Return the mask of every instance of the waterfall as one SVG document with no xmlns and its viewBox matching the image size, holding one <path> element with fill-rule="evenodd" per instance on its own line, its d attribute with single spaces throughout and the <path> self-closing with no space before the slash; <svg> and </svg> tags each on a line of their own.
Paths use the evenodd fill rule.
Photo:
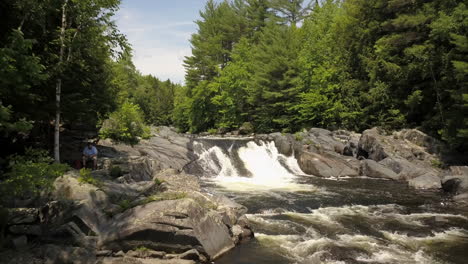
<svg viewBox="0 0 468 264">
<path fill-rule="evenodd" d="M 279 153 L 274 142 L 267 142 L 261 141 L 257 143 L 253 141 L 240 140 L 212 139 L 205 139 L 195 142 L 194 149 L 198 157 L 197 163 L 202 169 L 202 176 L 211 178 L 218 182 L 232 186 L 234 184 L 242 184 L 245 190 L 246 184 L 251 185 L 279 188 L 292 184 L 297 175 L 304 174 L 299 167 L 296 159 L 292 156 L 288 157 Z"/>
</svg>

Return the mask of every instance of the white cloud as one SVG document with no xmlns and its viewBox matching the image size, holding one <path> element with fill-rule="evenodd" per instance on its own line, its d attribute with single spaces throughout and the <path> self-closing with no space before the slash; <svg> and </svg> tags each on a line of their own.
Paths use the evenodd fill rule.
<svg viewBox="0 0 468 264">
<path fill-rule="evenodd" d="M 122 33 L 126 34 L 134 52 L 134 63 L 138 70 L 145 74 L 150 74 L 157 77 L 162 80 L 170 79 L 174 82 L 180 83 L 184 83 L 185 70 L 183 66 L 184 57 L 191 55 L 191 52 L 189 40 L 192 34 L 191 30 L 195 31 L 195 26 L 193 22 L 187 21 L 156 21 L 154 17 L 149 18 L 129 8 L 122 8 L 116 16 L 118 26 Z"/>
<path fill-rule="evenodd" d="M 170 79 L 174 82 L 179 83 L 183 83 L 184 80 L 185 70 L 183 66 L 183 61 L 185 56 L 189 56 L 191 53 L 190 49 L 181 49 L 166 47 L 154 47 L 156 48 L 140 49 L 136 49 L 135 52 L 134 65 L 144 74 L 150 74 L 157 77 L 161 80 L 165 80 Z"/>
</svg>

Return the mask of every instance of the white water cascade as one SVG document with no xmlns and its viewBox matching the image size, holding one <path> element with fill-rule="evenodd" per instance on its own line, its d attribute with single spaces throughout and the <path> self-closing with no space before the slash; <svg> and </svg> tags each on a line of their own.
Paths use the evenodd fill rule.
<svg viewBox="0 0 468 264">
<path fill-rule="evenodd" d="M 204 176 L 211 176 L 211 180 L 227 188 L 246 191 L 250 190 L 267 189 L 298 189 L 299 185 L 294 183 L 296 176 L 304 174 L 299 167 L 297 160 L 292 156 L 288 157 L 279 153 L 274 142 L 266 142 L 260 141 L 258 144 L 253 141 L 244 142 L 241 147 L 234 147 L 235 140 L 229 147 L 221 147 L 215 144 L 210 147 L 206 147 L 202 142 L 195 142 L 195 149 L 199 157 L 197 162 L 204 169 Z"/>
</svg>

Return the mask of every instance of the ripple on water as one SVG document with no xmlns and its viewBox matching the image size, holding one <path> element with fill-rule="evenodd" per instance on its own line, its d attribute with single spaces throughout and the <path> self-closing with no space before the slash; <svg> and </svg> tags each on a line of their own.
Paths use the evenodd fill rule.
<svg viewBox="0 0 468 264">
<path fill-rule="evenodd" d="M 275 252 L 287 257 L 293 263 L 362 263 L 446 263 L 442 260 L 446 258 L 450 252 L 464 245 L 468 247 L 468 233 L 465 229 L 468 225 L 468 218 L 464 216 L 438 213 L 426 213 L 404 214 L 406 208 L 393 204 L 388 205 L 368 206 L 357 205 L 351 206 L 318 208 L 307 213 L 302 213 L 280 210 L 267 210 L 259 214 L 251 214 L 247 216 L 257 232 L 256 238 L 262 246 L 270 248 Z M 451 260 L 457 262 L 457 258 L 452 256 Z M 437 250 L 439 254 L 430 254 Z M 439 233 L 433 230 L 441 230 Z"/>
</svg>

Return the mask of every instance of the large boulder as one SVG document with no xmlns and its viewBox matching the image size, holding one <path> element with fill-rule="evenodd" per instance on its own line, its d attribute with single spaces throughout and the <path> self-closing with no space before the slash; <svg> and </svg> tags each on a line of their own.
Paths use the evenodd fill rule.
<svg viewBox="0 0 468 264">
<path fill-rule="evenodd" d="M 424 148 L 427 152 L 432 153 L 440 153 L 443 149 L 444 148 L 443 143 L 436 139 L 418 130 L 414 129 L 404 129 L 398 133 L 400 138 L 404 139 L 416 145 Z"/>
<path fill-rule="evenodd" d="M 409 186 L 413 187 L 417 189 L 438 189 L 442 188 L 440 178 L 436 175 L 428 173 L 415 178 L 408 181 Z"/>
<path fill-rule="evenodd" d="M 152 137 L 149 139 L 141 140 L 136 146 L 130 146 L 123 144 L 118 144 L 108 140 L 100 140 L 98 147 L 100 157 L 115 159 L 133 157 L 137 158 L 144 157 L 152 161 L 151 167 L 153 172 L 172 168 L 180 171 L 184 166 L 192 161 L 195 157 L 192 151 L 193 149 L 193 141 L 190 137 L 177 133 L 174 128 L 166 127 L 158 127 L 156 128 L 152 128 Z"/>
<path fill-rule="evenodd" d="M 330 155 L 326 156 L 315 153 L 304 151 L 300 155 L 298 162 L 300 167 L 302 171 L 308 174 L 320 177 L 333 177 L 354 176 L 358 176 L 359 174 L 357 170 L 353 167 L 351 163 L 343 159 L 339 159 Z"/>
<path fill-rule="evenodd" d="M 390 153 L 394 153 L 386 143 L 386 140 L 381 131 L 377 128 L 373 128 L 364 131 L 359 141 L 358 145 L 360 152 L 364 154 L 366 158 L 371 159 L 378 162 L 388 157 Z"/>
<path fill-rule="evenodd" d="M 427 167 L 422 167 L 410 162 L 406 159 L 395 157 L 396 158 L 387 157 L 379 162 L 379 164 L 383 165 L 390 169 L 394 172 L 398 174 L 400 179 L 410 180 L 429 173 L 432 174 L 438 174 L 439 172 L 433 168 Z"/>
<path fill-rule="evenodd" d="M 382 165 L 372 160 L 363 160 L 361 164 L 361 175 L 376 178 L 385 178 L 395 180 L 399 180 L 400 176 L 396 173 L 390 169 L 385 167 Z"/>
<path fill-rule="evenodd" d="M 273 133 L 269 135 L 272 137 L 276 147 L 277 147 L 279 153 L 288 156 L 292 155 L 293 151 L 293 140 L 292 135 L 288 134 L 284 135 L 280 133 Z"/>
<path fill-rule="evenodd" d="M 309 145 L 309 150 L 315 152 L 320 153 L 328 151 L 329 152 L 334 152 L 342 154 L 345 147 L 345 144 L 338 138 L 334 136 L 333 132 L 325 129 L 317 128 L 313 128 L 309 130 L 308 136 L 303 139 L 304 142 Z"/>
<path fill-rule="evenodd" d="M 35 223 L 38 219 L 39 213 L 38 209 L 32 208 L 13 208 L 8 210 L 8 219 L 7 223 L 10 225 L 30 224 Z"/>
<path fill-rule="evenodd" d="M 150 249 L 156 250 L 171 251 L 177 253 L 182 253 L 193 248 L 213 259 L 234 247 L 229 231 L 222 218 L 218 213 L 207 208 L 203 208 L 200 204 L 191 199 L 180 199 L 176 200 L 168 200 L 148 203 L 128 210 L 122 214 L 115 217 L 102 234 L 99 244 L 102 249 L 108 249 L 113 251 L 117 251 L 121 250 L 126 251 L 143 246 Z"/>
<path fill-rule="evenodd" d="M 106 220 L 107 218 L 101 209 L 108 208 L 111 204 L 108 195 L 99 187 L 86 183 L 80 183 L 79 180 L 80 174 L 76 171 L 71 171 L 61 177 L 57 178 L 54 184 L 55 189 L 52 195 L 53 199 L 71 201 L 76 205 L 75 208 L 69 217 L 78 218 L 87 228 L 91 229 L 94 233 L 99 234 L 102 227 L 106 225 Z"/>
<path fill-rule="evenodd" d="M 456 195 L 454 198 L 455 200 L 462 201 L 466 200 L 468 202 L 468 195 L 468 166 L 452 166 L 449 170 L 447 175 L 442 179 L 442 186 L 445 192 L 449 192 Z"/>
</svg>

